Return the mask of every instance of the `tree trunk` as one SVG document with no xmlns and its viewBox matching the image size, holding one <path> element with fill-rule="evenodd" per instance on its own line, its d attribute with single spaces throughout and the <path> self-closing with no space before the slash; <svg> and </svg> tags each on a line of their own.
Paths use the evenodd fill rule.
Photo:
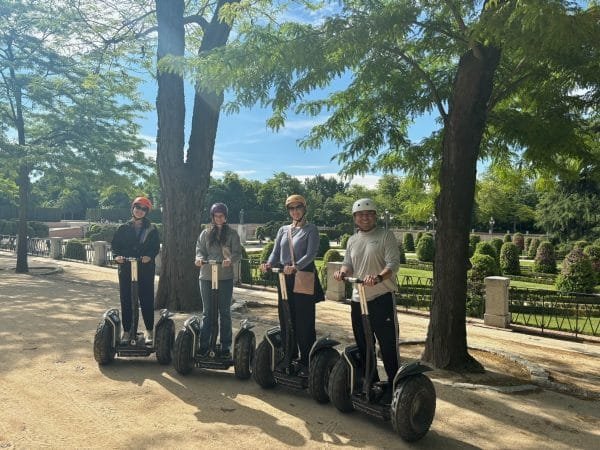
<svg viewBox="0 0 600 450">
<path fill-rule="evenodd" d="M 156 107 L 158 115 L 157 160 L 163 197 L 163 241 L 160 276 L 155 304 L 157 308 L 167 307 L 172 310 L 189 311 L 201 309 L 198 281 L 198 269 L 194 266 L 196 240 L 200 232 L 201 218 L 205 195 L 208 189 L 213 162 L 213 153 L 220 110 L 223 100 L 223 93 L 209 93 L 196 90 L 187 158 L 184 158 L 184 140 L 185 106 L 183 78 L 177 74 L 158 72 L 158 94 Z M 184 5 L 183 0 L 157 0 L 158 42 L 158 60 L 167 55 L 182 56 L 185 48 Z M 221 0 L 216 7 L 212 21 L 206 26 L 199 51 L 209 50 L 226 44 L 231 28 L 218 20 L 219 9 L 223 4 L 231 2 Z"/>
<path fill-rule="evenodd" d="M 461 57 L 454 83 L 453 97 L 444 131 L 440 180 L 440 194 L 437 204 L 437 216 L 436 250 L 434 266 L 434 285 L 432 297 L 431 315 L 423 358 L 438 368 L 459 371 L 482 371 L 483 367 L 468 353 L 466 334 L 466 312 L 467 272 L 470 265 L 468 247 L 476 179 L 476 167 L 481 139 L 486 125 L 487 105 L 492 92 L 494 75 L 500 58 L 500 51 L 495 48 L 478 46 Z"/>
<path fill-rule="evenodd" d="M 30 187 L 29 172 L 26 163 L 22 163 L 19 168 L 18 182 L 19 190 L 19 216 L 17 232 L 17 256 L 16 273 L 28 273 L 28 263 L 27 252 L 28 248 L 27 223 L 27 219 L 29 200 L 29 185 Z"/>
</svg>

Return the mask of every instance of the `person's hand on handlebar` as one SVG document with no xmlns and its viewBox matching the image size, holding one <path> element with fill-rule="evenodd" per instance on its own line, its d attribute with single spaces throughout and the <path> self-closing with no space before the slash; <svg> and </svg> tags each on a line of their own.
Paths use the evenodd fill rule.
<svg viewBox="0 0 600 450">
<path fill-rule="evenodd" d="M 125 262 L 125 258 L 122 256 L 117 256 L 116 255 L 115 260 L 118 264 L 123 264 Z"/>
<path fill-rule="evenodd" d="M 378 283 L 379 283 L 379 280 L 378 275 L 374 275 L 370 274 L 368 275 L 366 275 L 363 279 L 363 284 L 366 286 L 373 286 Z"/>
<path fill-rule="evenodd" d="M 298 271 L 297 270 L 296 266 L 292 265 L 285 265 L 283 269 L 284 274 L 289 275 L 293 274 Z"/>
<path fill-rule="evenodd" d="M 271 264 L 267 263 L 263 263 L 260 265 L 260 269 L 262 273 L 266 272 L 271 269 Z"/>
<path fill-rule="evenodd" d="M 151 260 L 152 259 L 148 256 L 142 256 L 141 258 L 141 262 L 145 264 L 145 263 L 149 263 Z"/>
<path fill-rule="evenodd" d="M 198 267 L 202 267 L 205 263 L 203 259 L 201 258 L 197 258 L 195 261 L 195 265 Z"/>
<path fill-rule="evenodd" d="M 224 259 L 222 263 L 222 266 L 225 267 L 229 267 L 233 264 L 232 263 L 230 259 Z"/>
<path fill-rule="evenodd" d="M 342 270 L 339 270 L 335 271 L 333 276 L 336 281 L 342 281 L 347 277 L 350 275 L 345 272 L 342 271 Z"/>
</svg>

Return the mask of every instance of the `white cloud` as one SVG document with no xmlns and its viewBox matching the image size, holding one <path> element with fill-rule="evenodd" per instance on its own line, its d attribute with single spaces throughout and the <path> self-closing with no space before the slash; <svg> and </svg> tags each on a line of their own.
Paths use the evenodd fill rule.
<svg viewBox="0 0 600 450">
<path fill-rule="evenodd" d="M 365 187 L 369 189 L 374 189 L 381 176 L 376 174 L 368 174 L 370 175 L 354 176 L 350 181 L 350 185 L 360 185 Z M 340 181 L 348 182 L 349 180 L 336 173 L 321 173 L 319 174 L 325 178 L 334 178 Z M 314 173 L 309 175 L 295 175 L 294 177 L 303 182 L 306 178 L 311 178 L 316 176 Z"/>
</svg>

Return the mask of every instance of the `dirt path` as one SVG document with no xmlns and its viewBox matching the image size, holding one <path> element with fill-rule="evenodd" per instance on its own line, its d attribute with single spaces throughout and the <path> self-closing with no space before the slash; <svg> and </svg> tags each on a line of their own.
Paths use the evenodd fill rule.
<svg viewBox="0 0 600 450">
<path fill-rule="evenodd" d="M 171 366 L 160 366 L 154 358 L 122 359 L 99 369 L 92 356 L 93 333 L 103 311 L 117 304 L 115 271 L 63 262 L 64 273 L 52 275 L 16 275 L 9 267 L 15 263 L 11 256 L 0 254 L 0 448 L 278 448 L 297 447 L 320 448 L 345 447 L 378 448 L 410 448 L 394 435 L 390 425 L 357 414 L 343 415 L 330 405 L 318 405 L 306 395 L 281 388 L 262 390 L 253 381 L 240 382 L 229 372 L 194 371 L 186 377 L 178 375 Z M 495 390 L 499 386 L 530 384 L 529 373 L 522 365 L 483 351 L 476 354 L 490 370 L 478 379 L 435 371 L 432 376 L 438 397 L 436 416 L 430 433 L 414 447 L 447 449 L 494 448 L 552 449 L 597 448 L 600 441 L 600 402 L 545 389 L 529 390 L 518 396 Z M 600 392 L 599 345 L 560 342 L 550 347 L 547 339 L 506 332 L 491 334 L 486 327 L 469 326 L 469 342 L 476 346 L 520 355 L 566 379 L 588 392 Z M 319 331 L 348 342 L 351 335 L 347 306 L 326 301 L 318 306 Z M 249 293 L 236 289 L 236 297 L 252 301 L 235 315 L 250 315 L 257 323 L 257 337 L 277 320 L 272 294 Z M 426 319 L 400 314 L 402 339 L 418 341 L 426 336 Z M 403 356 L 418 357 L 419 349 L 418 344 L 402 347 Z M 32 265 L 48 265 L 48 260 L 32 259 Z M 179 313 L 175 318 L 178 329 L 186 316 Z M 467 383 L 486 384 L 489 388 L 473 386 Z"/>
</svg>

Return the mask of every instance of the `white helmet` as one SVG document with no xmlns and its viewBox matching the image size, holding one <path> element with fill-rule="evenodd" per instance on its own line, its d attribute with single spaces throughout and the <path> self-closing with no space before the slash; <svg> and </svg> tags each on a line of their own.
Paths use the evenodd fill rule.
<svg viewBox="0 0 600 450">
<path fill-rule="evenodd" d="M 363 211 L 375 211 L 376 213 L 376 207 L 375 203 L 372 199 L 368 198 L 363 198 L 354 202 L 353 206 L 352 207 L 352 213 L 353 215 L 358 212 Z"/>
</svg>

